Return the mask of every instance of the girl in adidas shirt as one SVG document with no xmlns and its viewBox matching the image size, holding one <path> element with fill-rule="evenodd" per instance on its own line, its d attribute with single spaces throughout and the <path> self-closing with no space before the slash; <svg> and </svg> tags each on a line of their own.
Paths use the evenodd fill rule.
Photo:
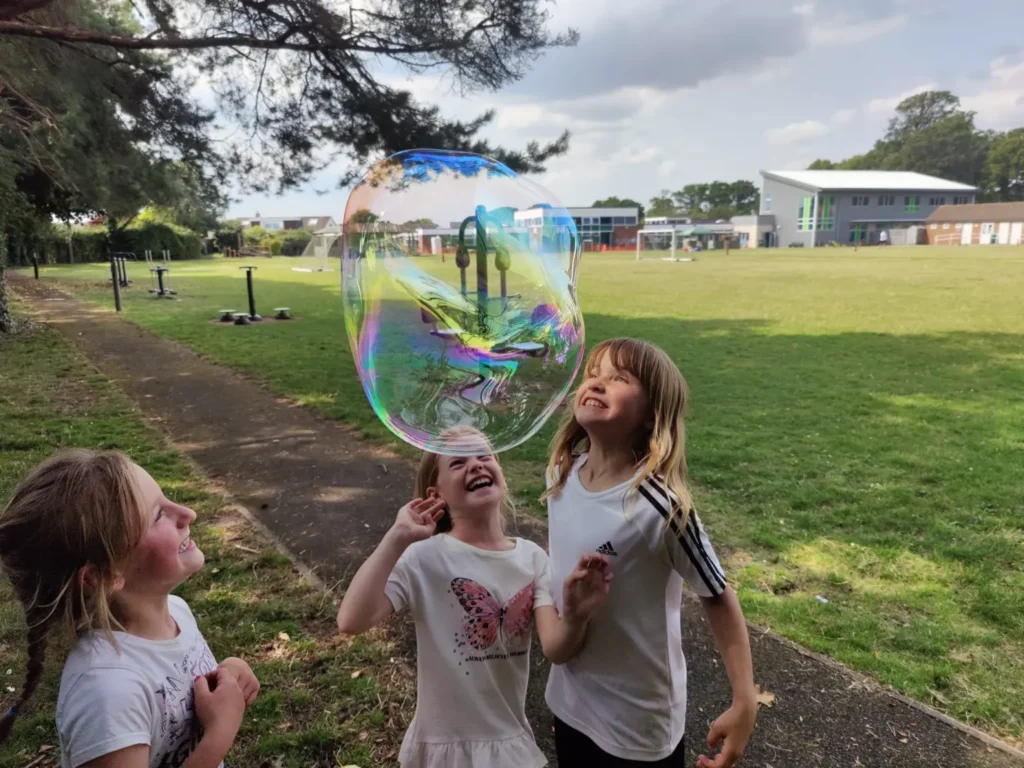
<svg viewBox="0 0 1024 768">
<path fill-rule="evenodd" d="M 605 556 L 584 554 L 566 576 L 559 596 L 560 614 L 553 608 L 548 557 L 540 547 L 530 541 L 505 537 L 501 512 L 508 499 L 502 470 L 484 437 L 474 430 L 463 429 L 447 435 L 461 450 L 477 451 L 471 457 L 424 454 L 416 481 L 417 499 L 404 506 L 378 548 L 357 572 L 347 590 L 337 618 L 340 631 L 357 635 L 384 621 L 390 615 L 409 608 L 416 625 L 418 686 L 416 713 L 405 736 L 399 758 L 401 766 L 423 768 L 535 768 L 546 764 L 524 713 L 532 629 L 535 622 L 545 655 L 556 665 L 572 657 L 582 643 L 591 611 L 605 600 L 611 580 Z"/>
<path fill-rule="evenodd" d="M 546 692 L 547 703 L 555 716 L 555 736 L 559 768 L 644 765 L 683 766 L 686 698 L 686 667 L 681 648 L 680 612 L 684 580 L 700 597 L 733 688 L 733 705 L 712 724 L 707 740 L 711 749 L 722 748 L 713 760 L 701 754 L 698 768 L 728 768 L 740 758 L 754 726 L 756 707 L 749 642 L 743 615 L 692 505 L 686 482 L 684 436 L 685 380 L 664 351 L 640 340 L 618 339 L 600 343 L 589 355 L 584 379 L 576 394 L 573 409 L 554 438 L 548 476 L 549 540 L 553 579 L 565 578 L 582 552 L 596 550 L 609 558 L 616 583 L 605 605 L 592 616 L 584 647 L 570 663 L 552 668 Z"/>
</svg>

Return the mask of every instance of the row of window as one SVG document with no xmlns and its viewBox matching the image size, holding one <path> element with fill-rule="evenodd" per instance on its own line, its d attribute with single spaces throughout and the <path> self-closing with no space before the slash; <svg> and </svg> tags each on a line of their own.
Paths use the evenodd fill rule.
<svg viewBox="0 0 1024 768">
<path fill-rule="evenodd" d="M 805 197 L 799 209 L 798 218 L 798 231 L 812 231 L 814 219 L 814 197 Z M 835 196 L 830 196 L 823 197 L 822 211 L 817 220 L 823 224 L 818 229 L 831 230 L 835 224 L 828 223 L 833 221 L 832 210 L 835 205 Z M 921 211 L 921 199 L 919 195 L 906 195 L 903 201 L 903 211 L 908 213 Z M 892 207 L 896 205 L 896 195 L 878 195 L 877 202 L 878 207 Z M 853 207 L 865 207 L 871 204 L 871 196 L 863 195 L 856 195 L 851 198 Z M 928 205 L 935 208 L 946 204 L 946 196 L 931 196 Z M 952 197 L 953 205 L 963 205 L 971 203 L 971 196 L 965 195 Z M 766 194 L 764 208 L 766 213 L 771 211 L 771 194 Z M 825 200 L 829 201 L 826 206 Z"/>
<path fill-rule="evenodd" d="M 581 225 L 593 224 L 632 226 L 637 226 L 637 217 L 575 217 L 574 220 L 578 228 Z"/>
</svg>

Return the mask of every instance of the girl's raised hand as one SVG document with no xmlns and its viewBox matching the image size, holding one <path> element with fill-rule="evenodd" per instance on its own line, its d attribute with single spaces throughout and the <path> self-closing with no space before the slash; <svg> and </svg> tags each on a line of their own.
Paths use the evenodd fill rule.
<svg viewBox="0 0 1024 768">
<path fill-rule="evenodd" d="M 567 578 L 563 586 L 563 617 L 571 620 L 586 621 L 597 607 L 604 603 L 609 593 L 613 575 L 610 569 L 609 561 L 605 556 L 596 554 L 583 554 L 576 567 Z"/>
<path fill-rule="evenodd" d="M 406 544 L 424 540 L 433 535 L 438 521 L 445 511 L 446 503 L 443 499 L 432 496 L 425 499 L 415 499 L 401 508 L 392 529 L 392 533 L 401 541 Z"/>
</svg>

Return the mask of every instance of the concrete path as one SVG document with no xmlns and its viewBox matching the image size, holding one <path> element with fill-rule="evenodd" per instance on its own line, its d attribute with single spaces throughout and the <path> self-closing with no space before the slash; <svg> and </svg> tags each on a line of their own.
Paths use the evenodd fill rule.
<svg viewBox="0 0 1024 768">
<path fill-rule="evenodd" d="M 306 409 L 291 405 L 259 385 L 180 346 L 10 271 L 12 287 L 42 319 L 60 330 L 201 468 L 255 515 L 287 548 L 329 584 L 345 583 L 387 529 L 397 509 L 409 499 L 413 484 L 413 465 Z M 982 734 L 966 731 L 894 696 L 859 675 L 768 634 L 754 632 L 752 639 L 756 682 L 776 696 L 775 706 L 760 712 L 758 726 L 743 764 L 749 766 L 870 766 L 881 768 L 951 766 L 1024 767 L 1024 754 L 1012 752 Z M 709 631 L 696 604 L 689 604 L 682 636 L 689 667 L 688 766 L 693 766 L 710 722 L 728 705 L 729 687 Z M 538 739 L 550 754 L 551 717 L 543 705 L 544 664 L 538 649 L 528 706 Z M 542 522 L 520 521 L 520 534 L 544 542 Z M 407 623 L 402 630 L 406 649 L 411 652 L 411 636 Z M 360 388 L 353 386 L 353 396 L 362 397 Z"/>
</svg>

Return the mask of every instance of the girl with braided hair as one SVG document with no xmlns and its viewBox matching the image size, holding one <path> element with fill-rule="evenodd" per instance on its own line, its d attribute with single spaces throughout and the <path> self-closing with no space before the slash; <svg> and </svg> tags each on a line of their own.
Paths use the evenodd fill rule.
<svg viewBox="0 0 1024 768">
<path fill-rule="evenodd" d="M 216 663 L 185 601 L 169 593 L 203 566 L 204 556 L 189 535 L 195 512 L 166 498 L 153 477 L 120 453 L 81 451 L 66 452 L 43 463 L 18 487 L 0 519 L 0 563 L 25 611 L 28 632 L 28 664 L 24 687 L 0 721 L 0 744 L 8 738 L 17 716 L 39 684 L 48 640 L 67 630 L 78 638 L 64 665 L 56 714 L 63 768 L 179 768 L 214 768 L 221 764 L 239 729 L 244 709 L 255 701 L 260 686 L 248 665 L 239 658 Z"/>
</svg>

